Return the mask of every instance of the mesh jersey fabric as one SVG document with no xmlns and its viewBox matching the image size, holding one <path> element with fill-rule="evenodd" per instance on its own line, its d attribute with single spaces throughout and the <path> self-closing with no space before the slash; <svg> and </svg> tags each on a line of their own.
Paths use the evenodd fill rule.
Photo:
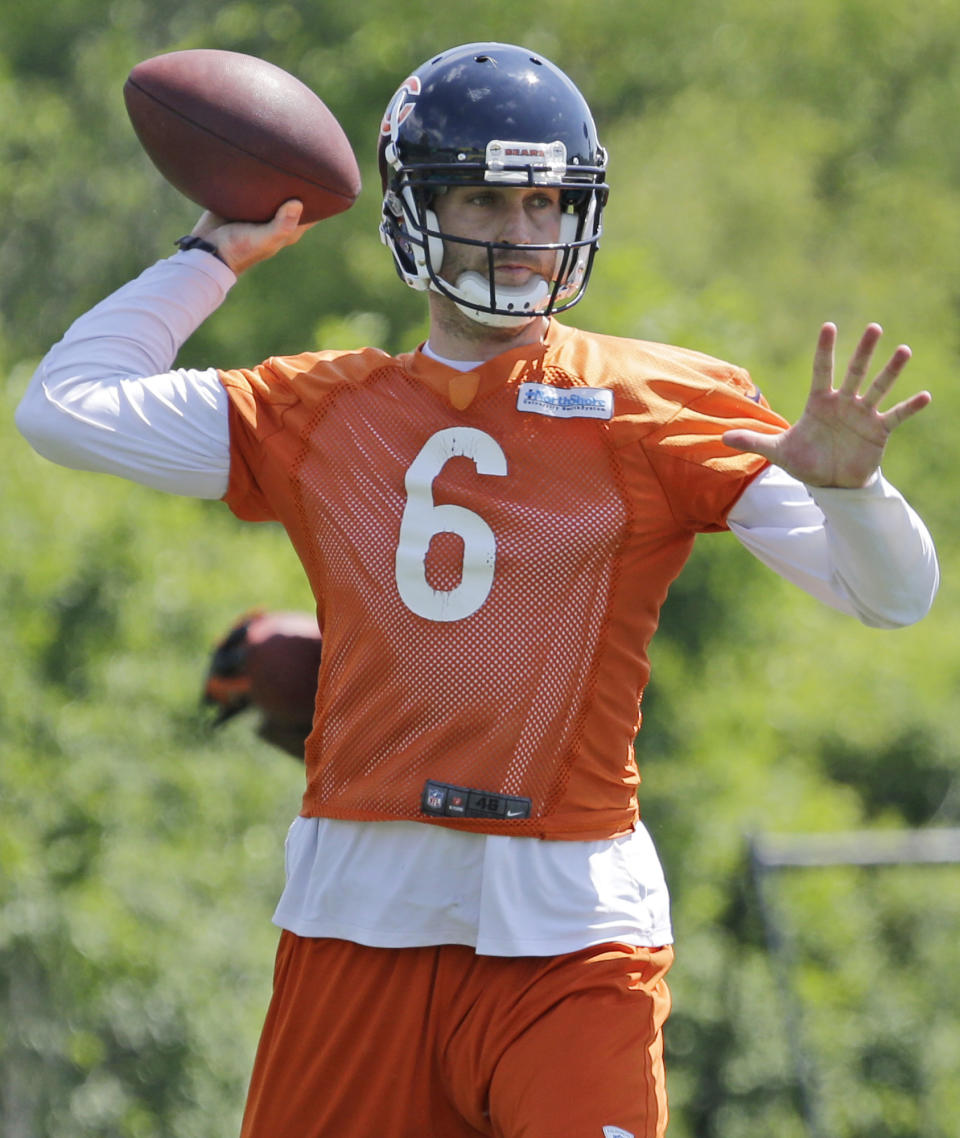
<svg viewBox="0 0 960 1138">
<path fill-rule="evenodd" d="M 689 350 L 587 333 L 550 322 L 544 343 L 512 350 L 464 375 L 415 351 L 395 358 L 374 349 L 272 358 L 256 368 L 220 373 L 231 403 L 231 474 L 225 501 L 240 518 L 282 522 L 300 556 L 315 596 L 324 645 L 313 730 L 307 742 L 303 815 L 363 820 L 416 819 L 476 831 L 555 839 L 595 839 L 627 833 L 636 822 L 638 773 L 632 749 L 649 668 L 646 650 L 670 583 L 688 557 L 696 532 L 724 529 L 727 511 L 765 460 L 725 448 L 719 436 L 729 428 L 784 429 L 744 370 Z M 426 780 L 530 800 L 527 817 L 430 817 L 422 808 Z M 565 391 L 589 397 L 567 403 L 569 414 L 520 409 L 557 403 L 522 399 L 524 383 L 541 395 Z M 598 388 L 613 395 L 609 419 L 584 414 Z"/>
</svg>

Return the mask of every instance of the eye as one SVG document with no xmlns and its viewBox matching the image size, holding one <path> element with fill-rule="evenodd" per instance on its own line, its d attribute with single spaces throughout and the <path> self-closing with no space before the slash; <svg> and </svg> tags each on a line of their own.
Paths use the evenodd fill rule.
<svg viewBox="0 0 960 1138">
<path fill-rule="evenodd" d="M 545 192 L 540 192 L 529 195 L 531 196 L 526 200 L 527 208 L 537 212 L 542 211 L 550 211 L 558 208 L 558 200 L 556 195 Z"/>
</svg>

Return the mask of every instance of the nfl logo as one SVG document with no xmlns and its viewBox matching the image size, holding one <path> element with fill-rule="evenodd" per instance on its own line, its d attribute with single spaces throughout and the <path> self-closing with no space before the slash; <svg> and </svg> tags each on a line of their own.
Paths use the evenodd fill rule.
<svg viewBox="0 0 960 1138">
<path fill-rule="evenodd" d="M 441 788 L 431 787 L 427 791 L 427 807 L 432 810 L 443 810 L 445 803 L 445 793 Z"/>
</svg>

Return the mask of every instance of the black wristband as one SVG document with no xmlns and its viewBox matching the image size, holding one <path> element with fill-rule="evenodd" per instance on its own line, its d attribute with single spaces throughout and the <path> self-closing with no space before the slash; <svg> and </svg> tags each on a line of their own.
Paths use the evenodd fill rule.
<svg viewBox="0 0 960 1138">
<path fill-rule="evenodd" d="M 174 244 L 184 251 L 192 249 L 198 249 L 213 255 L 226 264 L 226 263 L 216 247 L 211 243 L 205 239 L 197 235 L 188 234 L 176 240 Z"/>
</svg>

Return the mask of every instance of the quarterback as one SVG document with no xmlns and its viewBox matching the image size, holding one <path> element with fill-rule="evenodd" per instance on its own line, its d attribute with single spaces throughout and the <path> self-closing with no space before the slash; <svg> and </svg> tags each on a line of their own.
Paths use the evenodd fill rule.
<svg viewBox="0 0 960 1138">
<path fill-rule="evenodd" d="M 875 373 L 871 363 L 881 331 L 869 324 L 840 380 L 834 384 L 834 326 L 819 330 L 808 407 L 792 426 L 770 408 L 745 370 L 691 350 L 588 333 L 556 319 L 581 298 L 591 275 L 608 192 L 605 155 L 588 105 L 570 79 L 542 56 L 513 45 L 479 43 L 439 52 L 401 84 L 380 125 L 381 233 L 402 281 L 426 296 L 430 338 L 407 352 L 314 350 L 235 370 L 175 368 L 177 348 L 223 300 L 239 274 L 305 235 L 298 202 L 286 202 L 265 225 L 234 224 L 204 213 L 189 244 L 81 316 L 42 361 L 17 413 L 20 430 L 40 453 L 65 466 L 112 473 L 169 492 L 223 500 L 240 519 L 279 521 L 287 530 L 315 594 L 322 645 L 312 728 L 304 746 L 306 783 L 301 812 L 288 833 L 274 992 L 256 1060 L 243 1125 L 243 1138 L 476 1138 L 658 1138 L 668 1124 L 662 1045 L 672 948 L 668 895 L 655 849 L 639 817 L 633 744 L 659 610 L 698 533 L 731 530 L 751 553 L 816 598 L 876 628 L 903 627 L 927 613 L 939 584 L 936 554 L 925 525 L 879 470 L 889 433 L 930 402 L 925 392 L 879 409 L 910 356 L 902 346 Z"/>
</svg>

